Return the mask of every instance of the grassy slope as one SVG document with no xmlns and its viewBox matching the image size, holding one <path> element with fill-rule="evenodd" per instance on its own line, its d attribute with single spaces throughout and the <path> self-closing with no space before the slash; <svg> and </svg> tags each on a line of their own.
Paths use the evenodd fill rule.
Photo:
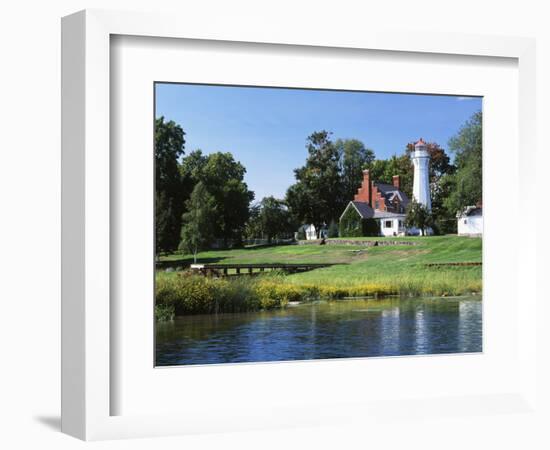
<svg viewBox="0 0 550 450">
<path fill-rule="evenodd" d="M 348 286 L 374 283 L 392 286 L 402 292 L 446 293 L 453 294 L 481 291 L 482 270 L 480 266 L 438 268 L 427 268 L 423 264 L 432 263 L 463 262 L 480 262 L 482 255 L 482 238 L 471 238 L 455 236 L 438 236 L 436 237 L 420 237 L 394 238 L 390 240 L 404 240 L 415 241 L 415 246 L 386 246 L 370 247 L 343 245 L 300 245 L 231 250 L 210 251 L 199 254 L 199 262 L 240 263 L 260 263 L 277 262 L 284 263 L 301 262 L 344 262 L 349 264 L 325 268 L 288 276 L 283 279 L 285 283 Z M 190 262 L 189 256 L 172 255 L 162 259 L 180 260 L 185 264 Z"/>
</svg>

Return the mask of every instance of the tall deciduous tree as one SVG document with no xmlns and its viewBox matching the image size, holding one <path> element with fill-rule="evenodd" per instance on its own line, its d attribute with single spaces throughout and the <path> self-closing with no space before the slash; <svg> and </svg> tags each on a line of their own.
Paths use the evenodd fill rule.
<svg viewBox="0 0 550 450">
<path fill-rule="evenodd" d="M 316 229 L 320 229 L 322 225 L 338 218 L 342 211 L 344 203 L 342 192 L 340 157 L 338 150 L 330 138 L 330 133 L 326 131 L 315 132 L 308 137 L 306 147 L 308 151 L 308 157 L 304 166 L 295 170 L 296 184 L 290 187 L 286 196 L 286 200 L 294 215 L 303 223 L 313 223 Z"/>
<path fill-rule="evenodd" d="M 173 251 L 178 247 L 181 224 L 181 216 L 183 211 L 185 194 L 183 190 L 182 179 L 178 168 L 179 160 L 184 155 L 185 134 L 181 127 L 172 121 L 166 122 L 163 116 L 155 120 L 155 239 L 156 253 Z"/>
<path fill-rule="evenodd" d="M 344 202 L 352 200 L 362 182 L 363 176 L 363 170 L 369 168 L 375 159 L 375 155 L 373 151 L 365 146 L 362 142 L 356 139 L 339 139 L 333 144 L 339 153 L 341 168 L 341 183 Z"/>
<path fill-rule="evenodd" d="M 250 238 L 266 238 L 270 244 L 274 238 L 283 238 L 291 236 L 294 231 L 295 225 L 292 220 L 290 213 L 284 201 L 270 196 L 262 199 L 262 201 L 250 208 L 250 218 L 247 224 L 247 236 Z"/>
<path fill-rule="evenodd" d="M 449 142 L 449 148 L 455 155 L 456 172 L 448 177 L 447 183 L 452 184 L 452 188 L 449 195 L 445 200 L 445 206 L 451 211 L 455 213 L 462 211 L 465 207 L 482 202 L 482 112 L 480 111 L 472 116 Z"/>
<path fill-rule="evenodd" d="M 231 153 L 218 152 L 205 156 L 199 150 L 191 153 L 182 163 L 181 172 L 188 183 L 194 184 L 201 182 L 205 185 L 209 193 L 214 197 L 216 204 L 216 217 L 214 223 L 215 236 L 224 239 L 225 246 L 230 241 L 237 242 L 241 241 L 245 225 L 249 217 L 249 206 L 254 197 L 254 193 L 248 189 L 247 184 L 243 181 L 246 170 L 240 162 L 236 161 Z"/>
<path fill-rule="evenodd" d="M 186 202 L 187 212 L 182 215 L 183 223 L 181 231 L 181 236 L 180 249 L 193 254 L 195 264 L 197 261 L 197 256 L 198 252 L 209 246 L 214 238 L 214 224 L 216 216 L 216 207 L 214 198 L 208 192 L 205 185 L 200 181 L 194 188 L 190 197 Z"/>
<path fill-rule="evenodd" d="M 291 225 L 290 215 L 286 206 L 283 201 L 270 196 L 263 198 L 260 204 L 260 211 L 259 218 L 263 232 L 270 244 L 273 238 L 285 236 L 293 232 Z"/>
</svg>

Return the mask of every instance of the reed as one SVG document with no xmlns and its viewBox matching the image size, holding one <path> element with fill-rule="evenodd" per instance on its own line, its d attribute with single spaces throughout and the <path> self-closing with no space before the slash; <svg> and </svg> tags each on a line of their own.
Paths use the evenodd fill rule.
<svg viewBox="0 0 550 450">
<path fill-rule="evenodd" d="M 482 292 L 482 282 L 478 267 L 441 270 L 429 270 L 421 274 L 413 274 L 399 273 L 392 276 L 380 276 L 375 279 L 358 276 L 345 279 L 335 279 L 331 282 L 321 276 L 319 282 L 306 281 L 294 276 L 287 276 L 277 273 L 256 277 L 207 278 L 202 276 L 182 274 L 177 275 L 158 272 L 156 278 L 156 320 L 169 320 L 174 315 L 209 314 L 266 310 L 285 307 L 292 302 L 304 302 L 318 300 L 336 300 L 348 297 L 371 297 L 380 298 L 392 295 L 407 297 L 418 296 L 449 296 L 464 295 Z"/>
</svg>

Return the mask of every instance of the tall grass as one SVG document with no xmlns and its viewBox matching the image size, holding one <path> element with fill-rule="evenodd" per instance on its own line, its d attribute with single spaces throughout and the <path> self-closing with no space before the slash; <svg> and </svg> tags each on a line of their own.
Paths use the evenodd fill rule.
<svg viewBox="0 0 550 450">
<path fill-rule="evenodd" d="M 285 307 L 291 302 L 300 302 L 324 299 L 341 299 L 347 297 L 381 297 L 390 295 L 411 296 L 450 296 L 482 292 L 481 277 L 471 270 L 470 269 L 426 271 L 422 274 L 400 274 L 370 281 L 359 278 L 344 283 L 340 280 L 330 281 L 325 277 L 321 282 L 307 282 L 296 277 L 279 274 L 269 274 L 257 277 L 249 277 L 245 276 L 219 279 L 193 275 L 176 275 L 159 272 L 156 279 L 156 305 L 157 319 L 164 320 L 172 315 L 206 314 L 266 310 Z"/>
</svg>

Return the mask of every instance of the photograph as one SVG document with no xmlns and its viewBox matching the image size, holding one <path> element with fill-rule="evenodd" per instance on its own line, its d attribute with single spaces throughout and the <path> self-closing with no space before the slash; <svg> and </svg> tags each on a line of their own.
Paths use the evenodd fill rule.
<svg viewBox="0 0 550 450">
<path fill-rule="evenodd" d="M 246 86 L 158 82 L 154 83 L 154 239 L 155 243 L 154 280 L 155 367 L 422 355 L 479 353 L 483 351 L 482 312 L 483 166 L 482 161 L 483 97 L 470 96 L 259 86 Z"/>
</svg>

